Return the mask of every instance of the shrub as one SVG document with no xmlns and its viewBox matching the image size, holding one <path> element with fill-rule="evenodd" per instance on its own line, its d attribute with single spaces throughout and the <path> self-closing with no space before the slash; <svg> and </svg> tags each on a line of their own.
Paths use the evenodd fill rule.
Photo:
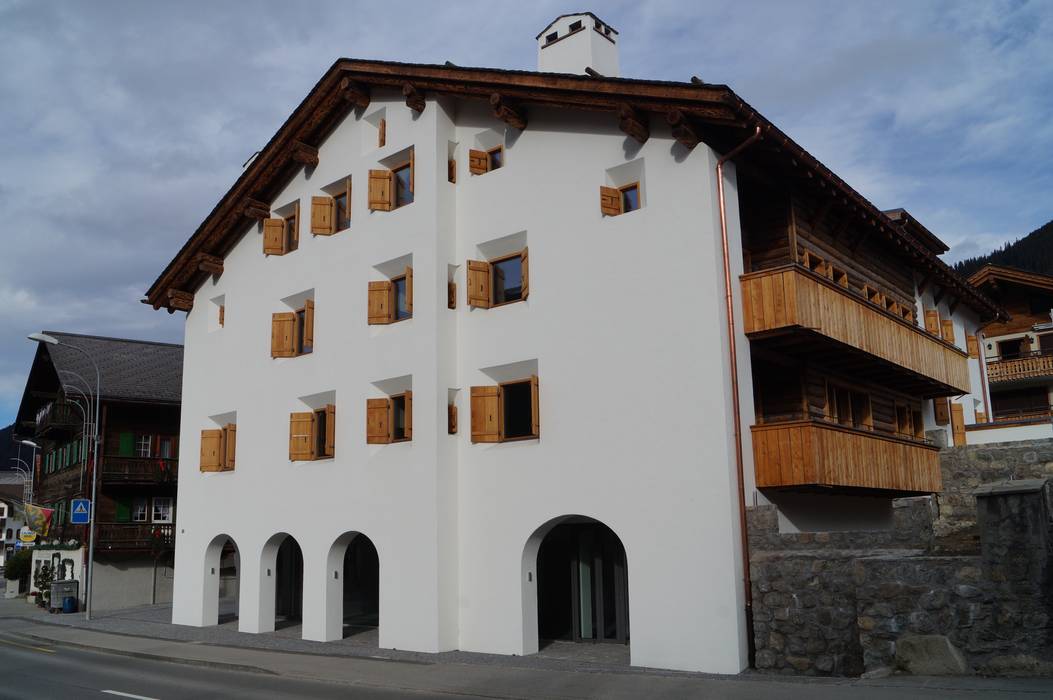
<svg viewBox="0 0 1053 700">
<path fill-rule="evenodd" d="M 21 549 L 6 560 L 4 575 L 7 580 L 20 580 L 28 576 L 31 568 L 32 556 L 32 551 L 29 549 Z"/>
</svg>

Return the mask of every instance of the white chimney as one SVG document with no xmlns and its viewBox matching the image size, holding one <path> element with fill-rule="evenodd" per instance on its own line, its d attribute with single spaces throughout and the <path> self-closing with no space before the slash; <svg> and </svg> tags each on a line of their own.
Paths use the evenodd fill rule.
<svg viewBox="0 0 1053 700">
<path fill-rule="evenodd" d="M 590 12 L 576 14 L 562 15 L 549 24 L 537 37 L 538 45 L 538 71 L 584 75 L 589 67 L 605 77 L 619 77 L 618 32 L 605 22 Z"/>
</svg>

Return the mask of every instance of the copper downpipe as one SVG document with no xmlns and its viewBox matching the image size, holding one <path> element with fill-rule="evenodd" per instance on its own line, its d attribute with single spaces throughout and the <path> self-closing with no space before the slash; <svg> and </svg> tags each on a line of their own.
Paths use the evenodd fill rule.
<svg viewBox="0 0 1053 700">
<path fill-rule="evenodd" d="M 989 422 L 993 422 L 993 411 L 987 385 L 987 373 L 985 348 L 986 338 L 982 329 L 976 332 L 979 360 L 979 371 L 981 383 L 981 389 L 985 412 L 985 423 Z"/>
<path fill-rule="evenodd" d="M 740 543 L 743 562 L 743 578 L 746 624 L 748 660 L 749 667 L 755 667 L 755 649 L 750 563 L 750 551 L 748 539 L 741 425 L 735 324 L 734 317 L 726 208 L 723 175 L 724 162 L 732 159 L 762 137 L 761 126 L 756 126 L 753 134 L 733 149 L 719 158 L 716 167 L 717 188 L 721 234 L 725 297 L 727 320 L 728 349 L 731 377 L 732 411 L 739 510 Z"/>
</svg>

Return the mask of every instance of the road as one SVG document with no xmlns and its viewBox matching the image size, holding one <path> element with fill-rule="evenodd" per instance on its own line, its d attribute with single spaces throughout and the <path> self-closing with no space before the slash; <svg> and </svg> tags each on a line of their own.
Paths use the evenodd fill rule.
<svg viewBox="0 0 1053 700">
<path fill-rule="evenodd" d="M 294 680 L 255 672 L 242 672 L 162 662 L 39 643 L 7 632 L 0 633 L 0 698 L 14 700 L 37 698 L 112 700 L 144 698 L 149 700 L 259 698 L 351 698 L 355 700 L 424 700 L 430 698 L 478 700 L 478 696 L 421 693 Z"/>
</svg>

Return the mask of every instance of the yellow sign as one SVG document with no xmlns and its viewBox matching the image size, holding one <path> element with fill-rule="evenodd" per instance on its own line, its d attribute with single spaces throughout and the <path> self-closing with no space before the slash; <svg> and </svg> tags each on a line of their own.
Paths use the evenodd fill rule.
<svg viewBox="0 0 1053 700">
<path fill-rule="evenodd" d="M 35 541 L 38 535 L 26 525 L 19 530 L 18 537 L 20 541 L 27 543 L 31 543 Z"/>
</svg>

